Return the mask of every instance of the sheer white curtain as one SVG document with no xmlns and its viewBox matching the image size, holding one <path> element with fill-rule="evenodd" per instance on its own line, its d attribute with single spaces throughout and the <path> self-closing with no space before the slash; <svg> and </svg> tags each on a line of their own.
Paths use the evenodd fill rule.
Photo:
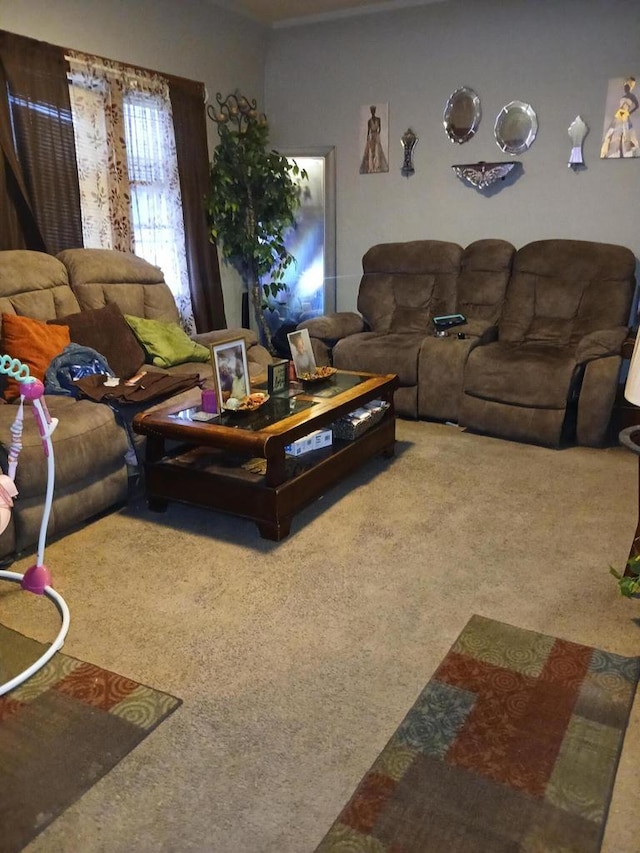
<svg viewBox="0 0 640 853">
<path fill-rule="evenodd" d="M 183 326 L 189 333 L 195 332 L 189 285 L 181 198 L 172 115 L 168 84 L 162 77 L 97 57 L 72 51 L 68 57 L 70 65 L 70 93 L 79 172 L 84 245 L 88 247 L 111 248 L 133 252 L 160 267 L 177 303 Z"/>
</svg>

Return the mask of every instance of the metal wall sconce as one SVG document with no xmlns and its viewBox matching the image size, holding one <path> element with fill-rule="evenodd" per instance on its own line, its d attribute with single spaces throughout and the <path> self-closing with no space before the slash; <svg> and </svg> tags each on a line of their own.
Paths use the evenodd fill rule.
<svg viewBox="0 0 640 853">
<path fill-rule="evenodd" d="M 585 165 L 582 147 L 586 136 L 590 130 L 582 118 L 578 114 L 569 127 L 568 132 L 572 145 L 568 167 L 576 171 L 580 167 Z"/>
<path fill-rule="evenodd" d="M 237 133 L 244 133 L 251 121 L 255 121 L 259 124 L 263 125 L 267 123 L 267 119 L 265 113 L 258 113 L 256 99 L 249 100 L 237 91 L 223 99 L 221 93 L 216 93 L 217 108 L 211 104 L 207 105 L 207 114 L 218 126 L 218 130 L 220 134 L 220 126 L 230 123 L 237 125 Z"/>
<path fill-rule="evenodd" d="M 418 138 L 412 129 L 408 128 L 403 135 L 401 139 L 404 152 L 403 164 L 401 170 L 401 174 L 406 177 L 408 177 L 416 172 L 413 163 L 413 151 L 418 140 Z"/>
<path fill-rule="evenodd" d="M 506 162 L 490 162 L 480 161 L 473 164 L 465 164 L 453 165 L 452 168 L 460 179 L 466 181 L 478 189 L 484 189 L 489 187 L 499 180 L 504 180 L 511 172 L 515 168 L 521 165 L 518 161 Z"/>
</svg>

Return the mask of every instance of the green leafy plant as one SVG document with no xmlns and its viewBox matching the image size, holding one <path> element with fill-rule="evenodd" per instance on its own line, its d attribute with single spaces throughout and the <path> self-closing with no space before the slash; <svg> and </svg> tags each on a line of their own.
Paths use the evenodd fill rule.
<svg viewBox="0 0 640 853">
<path fill-rule="evenodd" d="M 619 573 L 614 567 L 610 567 L 610 572 L 618 581 L 620 591 L 623 596 L 631 598 L 640 593 L 640 555 L 633 555 L 626 563 L 628 574 L 624 575 Z"/>
<path fill-rule="evenodd" d="M 218 124 L 219 142 L 210 165 L 210 178 L 206 209 L 211 239 L 216 243 L 222 254 L 239 272 L 250 297 L 257 325 L 265 345 L 271 350 L 271 335 L 265 314 L 269 299 L 285 289 L 284 272 L 295 260 L 284 244 L 287 233 L 295 223 L 295 215 L 300 205 L 301 181 L 307 178 L 306 172 L 278 152 L 269 148 L 269 127 L 265 116 L 257 112 L 255 100 L 251 102 L 237 93 L 222 100 L 218 93 L 217 99 L 221 109 L 208 113 Z"/>
</svg>

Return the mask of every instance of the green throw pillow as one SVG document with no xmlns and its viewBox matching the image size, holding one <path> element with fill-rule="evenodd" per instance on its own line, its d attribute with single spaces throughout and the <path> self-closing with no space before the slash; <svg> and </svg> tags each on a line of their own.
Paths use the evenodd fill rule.
<svg viewBox="0 0 640 853">
<path fill-rule="evenodd" d="M 159 367 L 169 367 L 187 362 L 207 362 L 210 358 L 210 352 L 208 348 L 190 339 L 184 330 L 174 323 L 142 318 L 125 314 L 125 318 L 130 326 L 145 352 L 147 362 Z"/>
</svg>

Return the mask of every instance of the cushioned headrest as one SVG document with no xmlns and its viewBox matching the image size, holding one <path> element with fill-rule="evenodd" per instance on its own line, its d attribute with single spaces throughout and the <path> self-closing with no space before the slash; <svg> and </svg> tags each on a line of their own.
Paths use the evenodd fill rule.
<svg viewBox="0 0 640 853">
<path fill-rule="evenodd" d="M 394 243 L 377 244 L 371 247 L 363 257 L 363 273 L 397 273 L 418 274 L 427 272 L 432 273 L 458 271 L 463 251 L 462 247 L 455 243 L 435 240 L 423 240 Z"/>
<path fill-rule="evenodd" d="M 109 249 L 68 249 L 59 253 L 57 257 L 68 270 L 69 280 L 72 286 L 93 283 L 123 283 L 150 284 L 164 282 L 164 277 L 160 268 L 133 254 Z"/>
<path fill-rule="evenodd" d="M 0 295 L 6 297 L 17 294 L 69 285 L 67 271 L 64 265 L 53 256 L 40 252 L 28 250 L 5 250 L 0 253 Z"/>
<path fill-rule="evenodd" d="M 619 245 L 587 241 L 564 239 L 550 239 L 531 242 L 518 250 L 514 264 L 514 273 L 523 272 L 556 278 L 560 277 L 566 280 L 598 279 L 627 281 L 633 278 L 635 270 L 635 258 L 632 250 Z"/>
</svg>

